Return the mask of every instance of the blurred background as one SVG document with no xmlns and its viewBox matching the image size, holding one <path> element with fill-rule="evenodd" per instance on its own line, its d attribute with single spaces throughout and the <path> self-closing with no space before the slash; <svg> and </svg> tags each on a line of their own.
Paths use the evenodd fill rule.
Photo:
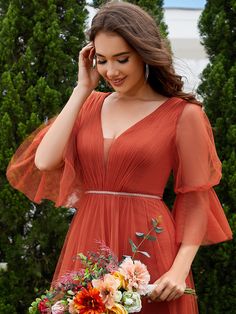
<svg viewBox="0 0 236 314">
<path fill-rule="evenodd" d="M 79 52 L 86 43 L 85 32 L 94 13 L 106 0 L 58 0 L 37 1 L 25 0 L 0 0 L 0 314 L 21 314 L 28 313 L 27 309 L 33 300 L 49 287 L 68 228 L 75 211 L 73 208 L 55 207 L 52 202 L 44 201 L 39 204 L 33 203 L 23 194 L 11 187 L 6 177 L 6 170 L 19 145 L 27 139 L 26 144 L 33 139 L 32 132 L 40 126 L 45 127 L 44 122 L 59 113 L 70 96 L 76 81 L 78 69 L 77 65 Z M 168 36 L 171 43 L 176 71 L 184 77 L 186 91 L 195 91 L 203 101 L 204 107 L 212 126 L 218 154 L 222 163 L 223 175 L 220 184 L 215 188 L 233 231 L 236 231 L 236 216 L 235 212 L 236 196 L 236 12 L 236 0 L 176 1 L 164 0 L 130 0 L 129 2 L 139 5 L 152 14 L 158 23 L 163 34 Z M 236 245 L 234 240 L 201 248 L 193 264 L 193 271 L 201 314 L 236 314 Z M 174 199 L 173 187 L 170 183 L 166 190 L 166 202 L 171 210 Z M 28 187 L 37 186 L 30 177 Z"/>
</svg>

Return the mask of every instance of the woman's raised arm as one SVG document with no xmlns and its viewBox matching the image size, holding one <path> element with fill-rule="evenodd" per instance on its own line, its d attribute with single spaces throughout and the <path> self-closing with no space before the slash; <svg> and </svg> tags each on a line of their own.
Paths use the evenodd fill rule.
<svg viewBox="0 0 236 314">
<path fill-rule="evenodd" d="M 65 106 L 45 135 L 37 149 L 35 157 L 35 164 L 38 169 L 43 170 L 51 170 L 56 168 L 63 162 L 63 154 L 75 122 L 82 105 L 97 85 L 99 80 L 99 75 L 97 71 L 93 66 L 94 48 L 92 43 L 90 43 L 81 50 L 79 57 L 79 62 L 78 85 L 74 89 L 72 94 Z"/>
<path fill-rule="evenodd" d="M 45 135 L 38 147 L 35 156 L 35 163 L 36 167 L 40 170 L 52 170 L 57 167 L 62 163 L 63 157 L 63 153 L 69 138 L 76 119 L 81 107 L 91 92 L 88 91 L 77 86 L 74 90 L 70 98 L 65 106 L 52 125 Z"/>
</svg>

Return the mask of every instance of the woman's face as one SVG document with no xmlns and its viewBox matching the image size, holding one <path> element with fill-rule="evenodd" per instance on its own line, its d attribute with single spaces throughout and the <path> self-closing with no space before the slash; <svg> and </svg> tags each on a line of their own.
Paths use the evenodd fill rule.
<svg viewBox="0 0 236 314">
<path fill-rule="evenodd" d="M 96 36 L 94 41 L 96 61 L 97 63 L 97 69 L 100 75 L 112 86 L 115 91 L 126 94 L 135 93 L 145 84 L 144 71 L 144 63 L 138 53 L 132 49 L 122 37 L 115 33 L 99 32 Z"/>
</svg>

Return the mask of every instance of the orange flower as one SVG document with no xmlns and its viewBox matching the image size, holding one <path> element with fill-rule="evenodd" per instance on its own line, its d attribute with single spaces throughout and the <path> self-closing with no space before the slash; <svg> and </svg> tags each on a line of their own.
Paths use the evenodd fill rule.
<svg viewBox="0 0 236 314">
<path fill-rule="evenodd" d="M 106 309 L 101 297 L 100 296 L 100 292 L 95 288 L 94 288 L 90 285 L 89 284 L 88 289 L 84 288 L 81 289 L 75 296 L 73 300 L 74 302 L 74 307 L 79 310 L 79 314 L 93 314 L 104 313 Z"/>
</svg>

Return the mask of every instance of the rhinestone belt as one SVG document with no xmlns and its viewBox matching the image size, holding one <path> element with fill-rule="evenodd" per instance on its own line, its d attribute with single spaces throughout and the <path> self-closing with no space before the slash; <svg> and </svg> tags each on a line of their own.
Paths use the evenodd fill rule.
<svg viewBox="0 0 236 314">
<path fill-rule="evenodd" d="M 88 194 L 95 194 L 110 195 L 125 196 L 138 197 L 142 197 L 158 199 L 162 199 L 161 197 L 157 195 L 147 194 L 136 193 L 122 192 L 109 191 L 99 190 L 88 190 L 83 193 Z"/>
</svg>

